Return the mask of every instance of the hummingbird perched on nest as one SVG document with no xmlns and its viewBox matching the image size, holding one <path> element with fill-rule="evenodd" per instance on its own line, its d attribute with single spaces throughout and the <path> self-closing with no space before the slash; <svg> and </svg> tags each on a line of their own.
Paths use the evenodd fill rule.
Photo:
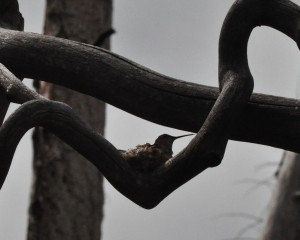
<svg viewBox="0 0 300 240">
<path fill-rule="evenodd" d="M 181 138 L 187 136 L 193 135 L 195 134 L 190 134 L 178 136 L 171 136 L 167 134 L 163 134 L 158 137 L 153 144 L 146 143 L 142 145 L 138 145 L 134 148 L 130 149 L 126 151 L 120 150 L 121 155 L 129 164 L 132 168 L 139 172 L 145 173 L 149 173 L 151 172 L 163 164 L 169 159 L 173 156 L 172 147 L 173 143 L 176 139 Z"/>
</svg>

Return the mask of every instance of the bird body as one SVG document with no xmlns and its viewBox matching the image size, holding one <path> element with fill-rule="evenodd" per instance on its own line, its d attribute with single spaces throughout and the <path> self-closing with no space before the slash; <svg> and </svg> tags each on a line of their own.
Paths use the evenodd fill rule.
<svg viewBox="0 0 300 240">
<path fill-rule="evenodd" d="M 153 144 L 146 143 L 142 145 L 138 145 L 134 148 L 121 152 L 121 156 L 127 161 L 132 168 L 139 172 L 147 173 L 151 172 L 163 164 L 169 159 L 172 158 L 173 153 L 172 151 L 172 147 L 174 140 L 186 136 L 194 135 L 192 134 L 184 135 L 176 137 L 167 134 L 163 134 L 158 137 Z"/>
</svg>

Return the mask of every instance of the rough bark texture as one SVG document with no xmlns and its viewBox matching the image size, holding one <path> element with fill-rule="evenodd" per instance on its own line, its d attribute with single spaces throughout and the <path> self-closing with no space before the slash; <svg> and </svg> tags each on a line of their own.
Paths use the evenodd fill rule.
<svg viewBox="0 0 300 240">
<path fill-rule="evenodd" d="M 300 202 L 300 180 L 299 176 L 300 166 L 300 155 L 295 153 L 289 152 L 285 152 L 279 172 L 278 177 L 278 182 L 271 199 L 270 212 L 265 225 L 263 233 L 262 240 L 296 240 L 300 239 L 300 214 L 299 210 Z"/>
<path fill-rule="evenodd" d="M 134 202 L 145 208 L 153 208 L 169 194 L 192 178 L 208 168 L 217 166 L 222 160 L 228 139 L 246 140 L 299 151 L 299 120 L 298 122 L 300 101 L 263 95 L 256 95 L 250 100 L 253 87 L 253 81 L 247 59 L 247 45 L 250 34 L 256 26 L 267 25 L 284 33 L 300 45 L 298 24 L 300 20 L 300 7 L 287 0 L 236 0 L 224 21 L 220 37 L 219 54 L 219 71 L 220 93 L 212 88 L 176 80 L 152 71 L 108 51 L 89 45 L 57 38 L 0 29 L 0 60 L 3 64 L 0 80 L 3 84 L 5 93 L 18 101 L 19 97 L 14 96 L 13 83 L 7 85 L 5 79 L 15 78 L 3 65 L 7 66 L 12 72 L 31 77 L 39 77 L 103 100 L 143 118 L 168 126 L 198 132 L 194 138 L 184 150 L 150 174 L 144 174 L 134 171 L 122 157 L 117 149 L 100 135 L 88 128 L 67 105 L 38 98 L 32 94 L 28 95 L 20 89 L 20 94 L 26 94 L 21 102 L 22 106 L 0 127 L 0 147 L 1 157 L 0 176 L 0 187 L 4 183 L 18 142 L 25 132 L 33 126 L 44 126 L 71 146 L 97 167 L 116 189 Z M 53 166 L 49 165 L 45 172 L 51 172 Z M 41 88 L 47 93 L 49 89 Z"/>
<path fill-rule="evenodd" d="M 86 44 L 56 38 L 0 29 L 0 60 L 3 64 L 1 68 L 0 81 L 5 93 L 11 100 L 23 104 L 0 128 L 0 150 L 1 154 L 0 179 L 0 187 L 4 183 L 18 142 L 27 130 L 34 126 L 44 126 L 84 156 L 99 169 L 117 190 L 142 207 L 151 208 L 155 206 L 173 191 L 195 176 L 208 168 L 217 166 L 222 160 L 228 139 L 246 140 L 299 151 L 299 112 L 300 101 L 256 94 L 250 99 L 253 87 L 253 81 L 247 59 L 247 45 L 250 34 L 255 26 L 266 25 L 272 27 L 284 33 L 291 38 L 300 46 L 299 30 L 300 8 L 288 0 L 236 0 L 224 21 L 220 37 L 219 54 L 219 71 L 220 93 L 215 89 L 208 87 L 179 81 L 154 72 L 108 51 Z M 45 100 L 28 90 L 22 91 L 25 86 L 14 84 L 15 76 L 4 67 L 7 66 L 13 73 L 31 77 L 38 76 L 50 82 L 59 84 L 109 102 L 140 117 L 172 127 L 181 128 L 197 132 L 196 136 L 184 150 L 150 174 L 144 174 L 133 170 L 120 154 L 118 150 L 100 135 L 89 129 L 67 105 L 53 101 Z M 52 204 L 53 200 L 37 196 L 32 206 L 32 212 L 36 212 L 43 219 L 41 205 L 46 200 L 61 212 L 59 205 Z M 52 161 L 43 169 L 38 161 L 37 166 L 50 176 L 55 175 L 54 169 L 58 167 Z M 45 94 L 51 95 L 51 85 L 45 85 L 41 87 Z M 70 180 L 58 175 L 57 178 L 63 182 Z M 65 30 L 56 30 L 63 33 L 67 35 Z M 49 137 L 47 132 L 42 132 L 45 136 Z M 46 184 L 40 188 L 45 188 Z"/>
<path fill-rule="evenodd" d="M 107 51 L 87 45 L 48 37 L 22 33 L 0 29 L 0 60 L 14 72 L 13 74 L 0 63 L 0 95 L 8 97 L 1 103 L 0 120 L 4 118 L 9 100 L 23 105 L 0 127 L 0 188 L 6 178 L 17 144 L 26 131 L 34 126 L 44 126 L 36 131 L 35 138 L 37 145 L 41 144 L 42 148 L 35 148 L 35 157 L 36 183 L 31 206 L 31 224 L 29 230 L 29 239 L 99 239 L 99 222 L 101 219 L 101 190 L 97 192 L 102 179 L 94 168 L 83 162 L 81 157 L 76 158 L 72 150 L 51 135 L 50 131 L 83 155 L 101 171 L 116 189 L 136 203 L 146 208 L 154 207 L 170 193 L 196 175 L 208 168 L 217 166 L 221 161 L 229 138 L 255 142 L 284 148 L 300 152 L 299 141 L 299 133 L 300 101 L 256 94 L 248 101 L 252 92 L 253 82 L 247 60 L 247 42 L 253 28 L 260 25 L 270 26 L 286 34 L 300 46 L 299 28 L 300 7 L 287 0 L 237 0 L 233 5 L 224 22 L 220 38 L 219 55 L 219 69 L 220 95 L 217 89 L 178 81 L 151 71 L 128 60 Z M 101 132 L 103 125 L 102 112 L 82 96 L 75 95 L 79 102 L 74 104 L 74 93 L 66 94 L 63 89 L 47 83 L 41 85 L 40 90 L 45 96 L 68 103 L 76 110 L 77 114 L 65 104 L 47 100 L 26 88 L 14 74 L 32 77 L 37 76 L 109 102 L 127 111 L 149 120 L 170 126 L 198 132 L 196 136 L 183 151 L 150 174 L 145 174 L 134 171 L 120 155 L 119 151 L 99 134 L 88 128 L 78 115 L 90 126 Z M 299 211 L 300 187 L 296 169 L 300 169 L 299 155 L 288 153 L 280 172 L 278 186 L 274 196 L 272 210 L 263 235 L 264 240 L 300 239 Z M 92 14 L 81 6 L 91 7 L 92 11 L 97 9 L 96 5 L 82 1 L 48 1 L 46 32 L 53 35 L 89 43 L 101 43 L 104 36 L 110 33 L 111 15 L 96 15 L 105 16 L 103 22 L 105 27 L 92 29 L 91 22 L 99 21 L 98 17 L 91 19 Z M 11 22 L 14 18 L 9 17 L 0 22 L 0 27 L 11 28 Z M 111 11 L 111 2 L 104 2 L 108 5 L 99 5 L 101 10 L 107 8 Z M 100 113 L 100 119 L 94 120 L 95 112 Z M 86 37 L 84 33 L 87 29 L 91 30 Z M 21 21 L 17 21 L 13 25 L 20 26 Z M 11 10 L 17 10 L 17 3 Z M 76 10 L 83 10 L 77 16 Z M 93 125 L 101 123 L 100 128 Z M 85 110 L 86 103 L 90 111 Z M 80 20 L 74 24 L 73 19 Z M 90 115 L 94 118 L 86 119 Z"/>
<path fill-rule="evenodd" d="M 253 80 L 247 62 L 246 46 L 252 29 L 257 25 L 254 21 L 245 21 L 251 13 L 247 12 L 249 2 L 245 4 L 239 4 L 232 8 L 223 25 L 220 40 L 219 51 L 220 55 L 219 70 L 219 80 L 221 84 L 221 91 L 203 124 L 201 123 L 197 135 L 183 151 L 150 174 L 142 174 L 133 170 L 120 155 L 118 151 L 100 136 L 86 128 L 71 112 L 66 106 L 49 101 L 39 100 L 24 104 L 12 118 L 8 119 L 0 132 L 0 145 L 5 165 L 1 174 L 2 182 L 5 178 L 13 151 L 12 147 L 16 145 L 15 141 L 10 147 L 5 141 L 8 137 L 18 139 L 29 127 L 39 125 L 45 126 L 76 149 L 92 162 L 120 192 L 136 203 L 146 208 L 154 207 L 173 191 L 196 175 L 208 168 L 217 166 L 222 160 L 228 139 L 237 119 L 249 100 L 253 87 Z M 180 101 L 178 108 L 182 107 L 185 100 L 183 96 L 178 96 L 176 89 L 178 82 L 167 80 L 162 76 L 151 71 L 140 67 L 107 51 L 89 46 L 92 56 L 100 51 L 106 58 L 96 58 L 94 63 L 88 64 L 82 64 L 83 68 L 69 69 L 75 75 L 80 74 L 82 69 L 90 69 L 94 66 L 100 67 L 100 75 L 94 76 L 89 72 L 83 77 L 88 78 L 88 82 L 84 82 L 77 90 L 85 92 L 83 87 L 87 86 L 95 94 L 100 86 L 94 84 L 103 77 L 110 79 L 108 88 L 105 87 L 104 96 L 108 97 L 110 91 L 114 91 L 112 95 L 120 98 L 122 107 L 128 104 L 130 108 L 139 106 L 144 108 L 141 114 L 154 115 L 149 109 L 154 100 L 158 101 L 162 99 L 161 93 L 165 92 L 166 101 L 161 109 L 168 109 L 170 101 L 178 97 Z M 71 54 L 79 54 L 81 59 L 88 60 L 91 55 L 86 50 L 81 54 L 73 48 L 59 46 Z M 162 80 L 152 82 L 155 89 L 151 88 L 150 84 L 143 79 L 148 75 L 156 77 Z M 121 63 L 120 70 L 114 71 L 110 68 L 116 65 L 117 59 Z M 232 28 L 243 29 L 242 34 L 238 36 L 232 32 Z M 121 73 L 126 65 L 132 66 L 132 73 L 127 72 Z M 61 63 L 55 73 L 59 76 L 59 67 L 65 68 L 69 63 Z M 27 120 L 22 125 L 18 121 L 24 113 Z M 188 100 L 195 102 L 188 91 Z M 72 61 L 72 67 L 76 60 L 72 57 L 67 61 Z M 119 82 L 120 76 L 124 77 L 127 81 Z M 131 90 L 125 92 L 122 86 L 124 85 Z M 46 117 L 59 120 L 58 122 L 53 122 Z M 143 106 L 138 98 L 147 103 Z M 132 79 L 134 84 L 129 84 L 128 80 Z M 162 83 L 167 83 L 167 90 L 165 87 Z M 188 116 L 181 113 L 177 116 Z M 28 117 L 29 112 L 35 113 Z M 136 101 L 130 103 L 130 99 Z M 196 122 L 202 122 L 196 118 Z M 78 44 L 82 46 L 87 46 L 83 44 Z M 56 107 L 58 111 L 53 111 Z M 85 141 L 80 140 L 78 136 Z M 61 43 L 65 42 L 57 40 Z"/>
<path fill-rule="evenodd" d="M 4 30 L 0 29 L 0 61 L 14 73 L 18 73 L 27 77 L 41 79 L 58 84 L 100 99 L 139 117 L 163 125 L 183 130 L 196 132 L 203 124 L 218 96 L 219 89 L 209 87 L 176 80 L 145 68 L 111 52 L 85 44 L 34 34 Z M 300 151 L 299 143 L 300 129 L 299 125 L 300 113 L 300 101 L 259 94 L 254 94 L 246 107 L 235 121 L 235 125 L 230 134 L 230 139 L 268 145 L 292 151 Z M 224 62 L 231 61 L 231 58 L 237 58 L 237 65 L 232 68 L 239 68 L 239 63 L 245 65 L 247 61 L 246 54 L 248 38 L 253 28 L 264 25 L 277 29 L 291 38 L 300 47 L 299 27 L 300 17 L 300 7 L 287 0 L 240 0 L 235 2 L 224 23 L 230 23 L 227 29 L 228 34 L 220 39 L 220 46 L 229 47 L 225 54 L 220 54 L 220 59 Z M 226 64 L 220 64 L 220 71 L 223 75 L 226 71 Z"/>
<path fill-rule="evenodd" d="M 0 27 L 3 28 L 8 29 L 12 29 L 22 31 L 24 30 L 24 20 L 20 12 L 19 13 L 19 8 L 18 1 L 16 0 L 2 0 L 0 3 Z M 1 88 L 0 93 L 0 125 L 2 124 L 7 111 L 9 106 L 9 102 L 6 97 L 5 94 Z"/>
<path fill-rule="evenodd" d="M 44 128 L 37 128 L 34 134 L 34 172 L 35 176 L 30 211 L 28 240 L 64 239 L 93 240 L 100 239 L 101 232 L 100 226 L 103 215 L 103 201 L 102 176 L 97 169 L 71 148 Z M 111 28 L 112 0 L 66 0 L 62 1 L 54 0 L 47 0 L 45 34 L 87 43 L 94 44 L 101 35 Z M 48 98 L 67 103 L 80 115 L 87 125 L 103 134 L 105 114 L 105 105 L 98 100 L 62 87 L 42 82 L 39 87 L 40 93 Z M 110 48 L 107 38 L 100 46 Z"/>
</svg>

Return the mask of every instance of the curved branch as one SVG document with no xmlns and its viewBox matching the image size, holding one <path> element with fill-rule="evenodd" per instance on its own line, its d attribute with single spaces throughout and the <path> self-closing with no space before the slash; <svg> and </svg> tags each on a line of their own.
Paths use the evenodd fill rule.
<svg viewBox="0 0 300 240">
<path fill-rule="evenodd" d="M 15 73 L 20 73 L 24 76 L 56 83 L 98 98 L 137 116 L 159 124 L 188 131 L 196 132 L 204 122 L 218 95 L 219 89 L 176 80 L 154 72 L 117 55 L 99 48 L 66 40 L 34 34 L 10 31 L 1 29 L 0 34 L 0 61 Z M 300 119 L 300 101 L 259 94 L 254 94 L 240 118 L 236 123 L 230 137 L 234 140 L 257 143 L 281 148 L 299 152 L 300 128 L 298 123 Z M 298 43 L 299 7 L 286 0 L 245 0 L 236 2 L 231 13 L 241 11 L 244 15 L 235 13 L 234 17 L 237 22 L 244 22 L 253 28 L 258 25 L 267 25 L 285 33 Z M 232 26 L 232 33 L 248 34 L 251 29 L 247 28 L 245 33 L 241 30 L 234 30 L 239 26 Z M 226 37 L 221 42 L 228 42 Z"/>
<path fill-rule="evenodd" d="M 62 103 L 41 99 L 26 102 L 16 111 L 7 120 L 0 128 L 0 150 L 1 154 L 0 169 L 0 188 L 2 187 L 10 167 L 15 150 L 20 140 L 27 130 L 35 126 L 43 126 L 49 130 L 84 156 L 100 170 L 107 179 L 117 190 L 137 204 L 145 208 L 153 208 L 175 189 L 187 181 L 191 176 L 204 170 L 208 167 L 206 161 L 198 162 L 197 171 L 191 163 L 191 161 L 180 161 L 189 158 L 189 160 L 199 160 L 195 152 L 191 155 L 187 152 L 175 158 L 165 166 L 163 166 L 153 173 L 149 174 L 141 174 L 134 171 L 126 161 L 122 158 L 117 149 L 106 140 L 99 134 L 87 128 L 83 122 L 76 116 L 70 107 Z M 208 158 L 202 160 L 212 160 Z"/>
<path fill-rule="evenodd" d="M 36 100 L 23 104 L 18 111 L 10 117 L 0 130 L 0 150 L 2 159 L 1 163 L 0 184 L 4 182 L 16 146 L 23 135 L 29 128 L 39 125 L 46 127 L 78 151 L 93 163 L 119 191 L 136 203 L 146 208 L 154 207 L 164 198 L 181 185 L 207 168 L 217 166 L 222 159 L 228 139 L 252 92 L 253 83 L 247 61 L 247 42 L 253 28 L 258 24 L 263 23 L 262 19 L 266 16 L 266 21 L 274 17 L 263 13 L 264 5 L 276 3 L 276 12 L 279 16 L 288 11 L 289 7 L 296 7 L 288 1 L 252 0 L 245 0 L 236 2 L 225 20 L 220 39 L 220 55 L 219 76 L 221 87 L 221 92 L 205 121 L 200 121 L 201 128 L 187 148 L 151 174 L 141 174 L 134 172 L 113 146 L 98 134 L 86 128 L 83 124 L 66 105 L 44 100 Z M 194 85 L 177 81 L 150 71 L 108 52 L 85 45 L 52 38 L 39 39 L 48 44 L 62 44 L 63 48 L 59 52 L 69 56 L 73 64 L 81 57 L 80 65 L 76 65 L 75 72 L 70 71 L 70 63 L 63 64 L 58 58 L 59 65 L 53 62 L 53 54 L 41 66 L 39 73 L 51 76 L 63 74 L 70 76 L 77 75 L 75 83 L 66 81 L 61 84 L 74 89 L 80 90 L 93 96 L 109 100 L 120 105 L 126 109 L 134 112 L 140 109 L 142 116 L 159 121 L 165 121 L 151 112 L 153 103 L 158 104 L 164 101 L 168 103 L 177 103 L 182 108 L 188 104 L 199 107 L 200 103 L 192 104 L 198 100 L 198 92 L 190 87 Z M 26 74 L 33 73 L 34 68 L 30 69 L 29 65 L 14 69 Z M 164 110 L 175 113 L 176 109 L 168 104 L 159 106 L 159 111 Z M 294 16 L 290 17 L 284 15 L 281 20 L 290 26 L 292 20 L 299 19 Z M 91 79 L 87 84 L 79 79 L 85 74 Z M 257 14 L 249 16 L 249 10 L 253 3 L 257 4 L 251 14 Z M 110 88 L 102 90 L 96 83 L 101 83 Z M 293 35 L 291 31 L 284 29 L 290 37 L 296 38 L 297 34 Z M 33 48 L 41 43 L 29 46 L 25 40 L 25 45 L 28 49 Z M 11 49 L 15 50 L 17 46 L 3 48 L 0 52 Z M 212 92 L 208 92 L 208 100 L 212 101 L 211 96 L 216 97 Z M 82 51 L 79 55 L 73 51 L 73 47 Z M 37 47 L 36 51 L 44 51 L 50 54 L 47 48 L 43 50 Z M 135 96 L 141 102 L 133 105 Z M 232 34 L 232 29 L 237 29 L 239 34 Z M 20 33 L 7 32 L 15 37 Z M 7 64 L 12 64 L 11 59 L 5 59 Z M 98 57 L 102 55 L 103 59 L 94 58 L 93 54 Z M 177 124 L 176 119 L 170 123 Z M 299 15 L 299 7 L 295 14 Z M 95 67 L 100 66 L 100 71 Z M 111 82 L 107 81 L 112 76 Z M 90 62 L 91 58 L 96 62 Z M 150 98 L 154 101 L 149 103 Z"/>
<path fill-rule="evenodd" d="M 15 150 L 20 140 L 27 130 L 35 126 L 42 126 L 48 129 L 84 156 L 100 170 L 110 183 L 120 192 L 137 204 L 145 208 L 153 208 L 168 195 L 191 178 L 206 169 L 207 167 L 214 166 L 215 156 L 204 153 L 209 153 L 213 150 L 206 138 L 198 140 L 194 140 L 187 149 L 154 172 L 150 174 L 142 174 L 135 172 L 121 156 L 116 148 L 112 145 L 99 134 L 87 128 L 83 122 L 76 116 L 70 107 L 62 103 L 41 99 L 37 100 L 31 100 L 23 104 L 16 112 L 12 114 L 0 128 L 0 151 L 1 155 L 0 168 L 0 188 L 2 187 L 10 167 Z M 199 135 L 201 137 L 207 128 L 203 127 Z M 200 148 L 195 146 L 200 142 Z M 15 92 L 9 92 L 13 96 Z M 26 92 L 26 94 L 31 95 L 31 93 Z M 208 120 L 208 125 L 212 123 Z M 24 98 L 22 99 L 29 99 L 29 97 Z M 199 162 L 199 157 L 202 158 Z"/>
<path fill-rule="evenodd" d="M 57 102 L 45 100 L 33 100 L 23 104 L 15 113 L 10 116 L 0 129 L 0 150 L 1 154 L 0 169 L 0 186 L 2 186 L 7 174 L 17 145 L 27 130 L 35 126 L 41 126 L 46 127 L 88 159 L 95 165 L 120 192 L 124 192 L 129 191 L 135 182 L 135 179 L 129 166 L 121 157 L 116 149 L 98 133 L 88 129 L 82 121 L 75 115 L 70 107 L 65 104 Z M 123 185 L 126 189 L 122 189 Z"/>
<path fill-rule="evenodd" d="M 23 29 L 24 31 L 24 20 L 20 12 L 19 13 L 19 8 L 18 1 L 16 0 L 4 0 L 0 2 L 0 27 L 8 29 L 13 29 L 22 31 Z M 6 96 L 4 92 L 0 91 L 0 127 L 2 124 L 4 119 L 7 112 L 9 106 L 9 102 L 6 98 Z"/>
<path fill-rule="evenodd" d="M 0 62 L 0 89 L 3 93 L 4 91 L 5 96 L 9 102 L 18 103 L 18 104 L 22 104 L 28 101 L 36 99 L 46 99 L 40 95 L 36 92 L 30 89 L 25 85 L 13 74 L 2 64 Z"/>
<path fill-rule="evenodd" d="M 211 137 L 215 138 L 215 132 L 219 137 L 217 140 L 227 141 L 229 138 L 223 137 L 222 133 L 218 133 L 215 118 L 220 119 L 224 122 L 222 111 L 210 113 L 209 118 L 201 129 L 197 136 L 182 153 L 172 159 L 151 174 L 145 174 L 139 173 L 133 170 L 114 147 L 100 135 L 85 127 L 84 123 L 75 115 L 71 108 L 64 104 L 44 99 L 36 93 L 28 88 L 17 79 L 4 65 L 0 64 L 0 87 L 7 95 L 9 99 L 22 105 L 4 124 L 0 129 L 0 150 L 1 154 L 0 171 L 0 187 L 3 185 L 11 164 L 15 149 L 19 141 L 29 128 L 36 126 L 42 126 L 47 128 L 67 143 L 84 156 L 96 166 L 111 183 L 118 190 L 134 202 L 146 208 L 151 208 L 155 206 L 174 190 L 194 176 L 209 167 L 214 166 L 219 163 L 222 157 L 218 155 L 220 149 L 218 149 L 216 143 L 211 147 Z M 222 155 L 226 145 L 222 144 L 221 155 Z M 224 103 L 220 100 L 216 105 L 218 107 Z"/>
</svg>

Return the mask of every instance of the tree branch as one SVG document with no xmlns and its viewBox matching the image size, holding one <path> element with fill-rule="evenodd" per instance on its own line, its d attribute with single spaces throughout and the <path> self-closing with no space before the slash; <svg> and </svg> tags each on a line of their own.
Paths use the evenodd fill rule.
<svg viewBox="0 0 300 240">
<path fill-rule="evenodd" d="M 28 88 L 17 79 L 4 65 L 0 64 L 0 86 L 12 101 L 23 104 L 20 108 L 12 114 L 0 128 L 0 150 L 1 154 L 0 169 L 0 187 L 3 185 L 11 164 L 15 149 L 23 135 L 31 128 L 37 126 L 42 126 L 47 128 L 80 153 L 96 166 L 111 183 L 115 188 L 134 202 L 145 208 L 151 208 L 155 206 L 168 195 L 191 178 L 204 170 L 208 167 L 214 166 L 219 163 L 222 157 L 218 155 L 220 150 L 217 146 L 219 139 L 215 143 L 215 147 L 211 147 L 211 138 L 215 136 L 213 133 L 220 130 L 214 126 L 214 116 L 210 117 L 212 120 L 207 120 L 198 135 L 182 153 L 167 162 L 165 166 L 162 166 L 153 173 L 149 174 L 144 174 L 136 172 L 121 156 L 118 150 L 113 146 L 99 134 L 89 129 L 85 125 L 74 113 L 71 108 L 65 104 L 44 99 L 36 93 Z M 213 112 L 209 115 L 216 115 L 218 119 L 222 120 L 223 111 Z M 227 141 L 227 139 L 222 137 L 222 133 L 219 133 L 221 140 Z M 221 155 L 225 148 L 224 143 L 222 144 Z M 224 104 L 220 100 L 217 105 Z M 199 157 L 203 159 L 199 163 Z M 204 137 L 205 133 L 209 135 Z"/>
<path fill-rule="evenodd" d="M 44 100 L 36 100 L 23 104 L 4 124 L 0 129 L 0 142 L 1 162 L 0 183 L 2 184 L 8 171 L 14 151 L 20 139 L 28 129 L 34 126 L 45 126 L 92 162 L 119 191 L 136 203 L 146 208 L 151 208 L 155 206 L 170 193 L 196 175 L 208 168 L 218 165 L 221 161 L 229 138 L 265 144 L 300 151 L 298 144 L 300 126 L 294 119 L 299 119 L 299 101 L 263 95 L 256 95 L 248 102 L 254 86 L 247 59 L 247 43 L 252 30 L 257 25 L 265 24 L 284 32 L 298 43 L 298 24 L 300 17 L 299 7 L 287 0 L 237 0 L 225 19 L 220 38 L 219 55 L 219 78 L 221 93 L 217 94 L 218 90 L 212 88 L 180 81 L 161 75 L 105 50 L 88 45 L 50 37 L 4 30 L 0 30 L 0 61 L 6 65 L 13 71 L 28 77 L 44 79 L 96 97 L 143 118 L 165 125 L 186 130 L 198 131 L 197 135 L 183 151 L 150 174 L 135 173 L 113 146 L 100 135 L 88 129 L 84 125 L 65 104 Z M 14 95 L 15 91 L 7 91 L 12 86 L 4 81 L 3 86 L 8 94 Z M 39 97 L 30 93 L 30 97 L 16 98 L 20 102 Z M 283 123 L 288 123 L 293 126 L 283 126 L 278 129 L 273 129 Z"/>
<path fill-rule="evenodd" d="M 18 30 L 23 31 L 24 27 L 24 20 L 20 12 L 19 13 L 19 8 L 18 1 L 16 0 L 2 0 L 0 3 L 0 27 L 2 28 Z M 2 124 L 8 109 L 9 105 L 9 100 L 8 102 L 5 95 L 6 94 L 1 91 L 0 92 L 0 125 Z"/>
<path fill-rule="evenodd" d="M 15 73 L 21 73 L 26 77 L 43 80 L 65 86 L 95 97 L 142 118 L 163 125 L 183 130 L 197 132 L 207 116 L 218 96 L 219 89 L 181 81 L 157 73 L 134 63 L 115 54 L 96 47 L 61 39 L 35 34 L 10 31 L 1 29 L 0 34 L 0 61 Z M 257 143 L 299 152 L 300 130 L 299 122 L 300 118 L 300 101 L 260 94 L 254 94 L 232 131 L 230 138 L 234 140 Z M 298 38 L 299 7 L 286 0 L 281 1 L 259 0 L 243 0 L 234 4 L 233 10 L 241 8 L 244 15 L 236 16 L 242 18 L 247 23 L 251 23 L 252 28 L 258 25 L 268 25 L 285 33 L 297 42 Z M 243 30 L 231 30 L 234 34 L 239 32 Z M 231 29 L 236 29 L 236 25 Z"/>
</svg>

